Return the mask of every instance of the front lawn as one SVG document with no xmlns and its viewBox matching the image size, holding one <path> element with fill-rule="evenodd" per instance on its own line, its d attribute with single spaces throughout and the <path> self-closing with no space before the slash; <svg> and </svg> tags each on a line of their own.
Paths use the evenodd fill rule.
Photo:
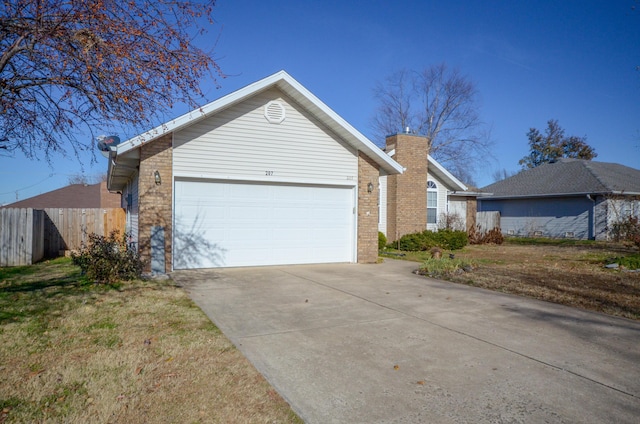
<svg viewBox="0 0 640 424">
<path fill-rule="evenodd" d="M 109 285 L 97 285 L 84 281 L 77 268 L 66 258 L 26 267 L 0 268 L 0 423 L 54 422 L 77 423 L 101 422 L 136 423 L 178 422 L 183 423 L 214 422 L 301 423 L 288 405 L 229 341 L 190 300 L 184 292 L 169 281 L 139 281 Z"/>
</svg>

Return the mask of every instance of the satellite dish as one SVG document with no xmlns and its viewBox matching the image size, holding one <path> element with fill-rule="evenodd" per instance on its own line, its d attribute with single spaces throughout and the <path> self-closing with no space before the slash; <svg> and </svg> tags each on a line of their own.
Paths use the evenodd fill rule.
<svg viewBox="0 0 640 424">
<path fill-rule="evenodd" d="M 97 137 L 97 147 L 105 157 L 109 157 L 109 152 L 114 151 L 116 147 L 120 142 L 120 138 L 116 135 L 106 136 L 102 135 Z"/>
</svg>

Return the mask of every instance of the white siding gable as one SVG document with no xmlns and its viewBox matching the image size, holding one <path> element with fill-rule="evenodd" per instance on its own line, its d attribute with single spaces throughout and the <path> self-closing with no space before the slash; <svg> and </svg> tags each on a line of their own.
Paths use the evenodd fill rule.
<svg viewBox="0 0 640 424">
<path fill-rule="evenodd" d="M 179 131 L 174 134 L 173 164 L 175 177 L 181 177 L 323 184 L 356 185 L 357 180 L 357 152 L 318 121 L 290 98 L 277 89 L 272 88 Z M 271 102 L 276 102 L 284 107 L 284 119 L 270 119 L 265 114 L 265 107 Z M 271 103 L 270 112 L 274 109 Z"/>
<path fill-rule="evenodd" d="M 447 199 L 448 189 L 443 182 L 434 176 L 430 173 L 428 173 L 428 180 L 433 181 L 437 186 L 437 216 L 436 214 L 437 224 L 427 224 L 427 229 L 433 231 L 438 231 L 438 224 L 441 218 L 441 215 L 447 211 Z"/>
<path fill-rule="evenodd" d="M 379 208 L 379 218 L 378 231 L 382 232 L 386 237 L 387 231 L 387 175 L 381 175 L 379 178 L 379 202 L 378 200 Z"/>
<path fill-rule="evenodd" d="M 139 194 L 138 186 L 139 176 L 138 171 L 136 171 L 123 190 L 121 198 L 121 205 L 126 211 L 126 227 L 125 231 L 130 235 L 130 242 L 134 243 L 137 247 L 139 238 L 138 233 L 139 200 L 138 198 Z M 128 204 L 128 199 L 132 200 L 130 204 Z"/>
</svg>

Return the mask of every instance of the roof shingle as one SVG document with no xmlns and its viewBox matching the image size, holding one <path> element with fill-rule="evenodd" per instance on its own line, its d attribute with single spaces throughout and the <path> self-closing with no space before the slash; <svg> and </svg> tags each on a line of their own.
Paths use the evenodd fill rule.
<svg viewBox="0 0 640 424">
<path fill-rule="evenodd" d="M 553 163 L 547 163 L 531 169 L 525 170 L 509 178 L 489 185 L 480 189 L 491 197 L 518 196 L 564 195 L 577 194 L 618 194 L 622 193 L 635 194 L 640 194 L 640 171 L 620 164 L 590 161 L 577 159 L 561 159 Z"/>
</svg>

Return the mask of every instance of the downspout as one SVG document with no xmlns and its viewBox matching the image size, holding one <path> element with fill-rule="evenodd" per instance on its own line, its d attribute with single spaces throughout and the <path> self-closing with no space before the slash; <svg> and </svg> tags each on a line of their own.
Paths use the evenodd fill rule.
<svg viewBox="0 0 640 424">
<path fill-rule="evenodd" d="M 596 202 L 595 198 L 591 194 L 587 194 L 587 198 L 592 201 L 592 212 L 591 227 L 593 235 L 593 240 L 597 239 L 596 238 Z"/>
</svg>

